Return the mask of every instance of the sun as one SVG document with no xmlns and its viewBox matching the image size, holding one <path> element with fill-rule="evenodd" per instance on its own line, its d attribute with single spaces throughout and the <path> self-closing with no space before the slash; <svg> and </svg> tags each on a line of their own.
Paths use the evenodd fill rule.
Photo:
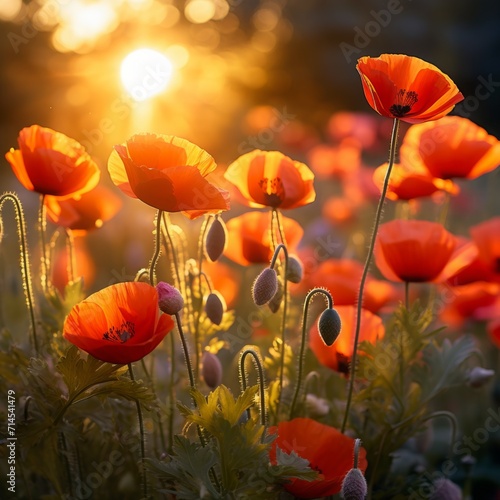
<svg viewBox="0 0 500 500">
<path fill-rule="evenodd" d="M 169 59 L 159 51 L 147 48 L 142 48 L 129 53 L 124 59 L 121 65 L 120 74 L 122 83 L 126 90 L 135 101 L 143 101 L 151 97 L 160 93 L 167 88 L 172 76 L 173 66 Z"/>
</svg>

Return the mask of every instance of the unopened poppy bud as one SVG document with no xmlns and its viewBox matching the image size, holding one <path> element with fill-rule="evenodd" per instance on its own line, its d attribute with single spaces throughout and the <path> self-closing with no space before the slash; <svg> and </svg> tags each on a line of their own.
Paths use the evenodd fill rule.
<svg viewBox="0 0 500 500">
<path fill-rule="evenodd" d="M 487 369 L 477 366 L 469 371 L 468 375 L 468 379 L 467 381 L 469 386 L 476 388 L 482 387 L 492 379 L 495 374 L 494 370 Z"/>
<path fill-rule="evenodd" d="M 209 351 L 205 351 L 202 356 L 202 376 L 205 382 L 210 389 L 214 389 L 221 384 L 222 380 L 222 373 L 223 375 L 222 365 L 218 357 Z"/>
<path fill-rule="evenodd" d="M 179 312 L 184 306 L 184 300 L 178 289 L 169 284 L 164 282 L 159 282 L 156 286 L 159 302 L 159 307 L 165 314 L 173 315 Z"/>
<path fill-rule="evenodd" d="M 254 282 L 252 289 L 252 294 L 255 305 L 261 306 L 266 304 L 276 295 L 278 288 L 278 279 L 276 271 L 270 268 L 265 268 L 259 275 Z"/>
<path fill-rule="evenodd" d="M 298 257 L 288 256 L 287 268 L 286 279 L 291 282 L 297 284 L 301 282 L 303 275 L 303 267 L 301 262 Z"/>
<path fill-rule="evenodd" d="M 206 300 L 205 307 L 205 311 L 209 319 L 213 324 L 218 325 L 222 322 L 223 315 L 226 308 L 225 302 L 223 297 L 219 294 L 220 293 L 216 291 L 209 294 Z"/>
<path fill-rule="evenodd" d="M 284 295 L 284 287 L 282 279 L 278 276 L 278 287 L 276 292 L 272 299 L 269 301 L 268 306 L 272 313 L 276 313 L 279 309 Z"/>
<path fill-rule="evenodd" d="M 341 320 L 339 315 L 337 311 L 333 308 L 329 308 L 324 310 L 320 317 L 318 321 L 318 330 L 322 339 L 327 346 L 330 346 L 334 343 L 341 331 Z"/>
<path fill-rule="evenodd" d="M 441 477 L 433 482 L 432 487 L 433 485 L 434 489 L 430 497 L 430 500 L 462 500 L 462 492 L 458 485 L 457 485 L 448 479 Z"/>
<path fill-rule="evenodd" d="M 226 246 L 227 236 L 227 231 L 224 223 L 217 217 L 212 223 L 208 232 L 206 236 L 205 243 L 205 252 L 208 259 L 213 262 L 217 261 L 222 254 Z"/>
<path fill-rule="evenodd" d="M 352 468 L 346 475 L 343 480 L 341 489 L 341 493 L 342 497 L 346 500 L 364 500 L 366 496 L 367 492 L 367 484 L 363 474 L 358 468 Z"/>
<path fill-rule="evenodd" d="M 313 394 L 307 394 L 306 397 L 305 404 L 307 412 L 310 417 L 324 417 L 329 413 L 330 407 L 327 401 L 323 398 L 319 398 Z"/>
</svg>

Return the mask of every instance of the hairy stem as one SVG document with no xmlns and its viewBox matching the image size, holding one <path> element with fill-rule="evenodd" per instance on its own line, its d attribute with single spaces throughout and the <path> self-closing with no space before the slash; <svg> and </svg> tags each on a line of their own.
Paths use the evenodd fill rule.
<svg viewBox="0 0 500 500">
<path fill-rule="evenodd" d="M 250 348 L 247 348 L 241 353 L 239 363 L 239 374 L 242 391 L 245 391 L 247 387 L 247 380 L 245 368 L 245 362 L 248 355 L 252 357 L 254 365 L 258 375 L 258 379 L 260 399 L 260 417 L 261 425 L 265 427 L 267 422 L 267 416 L 265 400 L 265 384 L 263 367 L 259 356 L 255 350 Z M 248 418 L 250 418 L 250 410 L 247 409 Z M 264 438 L 265 433 L 264 431 L 263 436 Z"/>
<path fill-rule="evenodd" d="M 155 275 L 155 268 L 161 252 L 161 230 L 162 210 L 158 210 L 155 221 L 155 226 L 156 226 L 154 239 L 155 247 L 154 253 L 150 263 L 149 276 L 150 285 L 155 286 L 156 282 Z"/>
</svg>

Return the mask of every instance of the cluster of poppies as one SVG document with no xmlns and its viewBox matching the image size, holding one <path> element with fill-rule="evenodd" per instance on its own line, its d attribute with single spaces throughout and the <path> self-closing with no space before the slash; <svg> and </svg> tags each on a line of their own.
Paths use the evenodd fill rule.
<svg viewBox="0 0 500 500">
<path fill-rule="evenodd" d="M 472 227 L 469 238 L 453 235 L 442 223 L 411 219 L 396 219 L 378 226 L 373 251 L 377 268 L 386 281 L 373 276 L 354 258 L 327 258 L 306 272 L 303 282 L 292 290 L 296 295 L 317 286 L 328 288 L 334 297 L 336 309 L 342 320 L 342 333 L 332 347 L 324 344 L 316 324 L 311 327 L 308 344 L 321 364 L 346 373 L 359 341 L 375 342 L 384 336 L 384 324 L 379 313 L 403 297 L 394 282 L 436 283 L 453 289 L 456 298 L 442 314 L 454 324 L 470 317 L 487 320 L 492 338 L 500 345 L 500 218 L 494 218 Z M 392 160 L 369 173 L 371 183 L 392 200 L 413 200 L 443 192 L 453 196 L 460 191 L 456 179 L 473 179 L 493 170 L 500 162 L 500 142 L 470 120 L 447 115 L 463 97 L 451 79 L 434 66 L 416 58 L 402 55 L 383 55 L 378 58 L 361 58 L 357 67 L 368 103 L 379 115 L 410 124 L 401 145 L 399 163 Z M 369 139 L 370 126 L 364 128 L 352 123 L 342 129 L 337 117 L 328 124 L 340 140 L 338 145 L 316 145 L 306 153 L 312 168 L 277 151 L 256 150 L 242 155 L 229 165 L 224 175 L 234 200 L 254 209 L 268 208 L 272 212 L 250 211 L 226 221 L 228 243 L 223 254 L 238 265 L 268 264 L 278 244 L 285 244 L 289 252 L 306 254 L 308 249 L 298 248 L 304 233 L 299 223 L 280 212 L 310 204 L 316 200 L 313 170 L 323 177 L 334 176 L 344 181 L 361 172 L 360 144 Z M 115 146 L 106 164 L 112 181 L 126 195 L 137 199 L 161 212 L 181 212 L 190 219 L 229 211 L 230 192 L 210 179 L 218 166 L 211 155 L 196 145 L 180 137 L 148 133 L 134 135 L 123 144 Z M 19 150 L 12 150 L 5 155 L 19 181 L 27 189 L 40 193 L 50 222 L 76 233 L 98 228 L 120 209 L 121 200 L 99 183 L 99 168 L 77 142 L 48 128 L 33 125 L 19 132 Z M 64 324 L 64 338 L 102 361 L 124 365 L 141 359 L 157 347 L 175 325 L 170 315 L 160 310 L 161 290 L 152 282 L 118 283 L 95 293 L 73 308 Z M 354 440 L 331 428 L 308 418 L 279 423 L 271 432 L 279 434 L 274 444 L 302 456 L 321 472 L 314 482 L 295 480 L 286 488 L 299 498 L 314 498 L 339 493 L 343 477 L 352 466 Z M 345 181 L 345 198 L 330 198 L 324 205 L 334 223 L 348 219 L 358 201 Z M 234 278 L 225 278 L 221 266 L 216 274 L 228 304 L 237 293 L 238 287 L 228 285 Z M 328 459 L 328 450 L 336 448 L 337 463 Z M 367 464 L 362 451 L 359 468 L 364 471 Z M 359 281 L 365 284 L 359 297 Z M 356 320 L 356 307 L 362 312 Z"/>
</svg>

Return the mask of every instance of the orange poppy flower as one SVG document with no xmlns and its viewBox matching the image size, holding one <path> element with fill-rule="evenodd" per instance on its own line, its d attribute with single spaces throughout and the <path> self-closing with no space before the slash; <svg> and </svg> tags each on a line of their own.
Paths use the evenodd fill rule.
<svg viewBox="0 0 500 500">
<path fill-rule="evenodd" d="M 61 199 L 57 197 L 50 196 L 46 196 L 44 201 L 47 212 L 48 220 L 55 224 L 72 230 L 75 234 L 82 233 L 99 228 L 108 220 L 112 218 L 117 212 L 121 206 L 121 200 L 110 190 L 102 185 L 98 185 L 96 188 L 80 196 L 76 197 Z"/>
<path fill-rule="evenodd" d="M 214 262 L 205 261 L 203 264 L 203 270 L 209 277 L 212 283 L 214 289 L 218 291 L 224 298 L 228 309 L 234 306 L 238 298 L 240 290 L 241 278 L 240 273 L 236 272 L 234 268 L 228 265 L 218 261 Z"/>
<path fill-rule="evenodd" d="M 333 177 L 341 179 L 352 172 L 357 170 L 361 164 L 361 148 L 355 140 L 349 139 L 345 139 L 338 145 L 334 146 L 332 145 L 320 144 L 312 148 L 308 153 L 308 161 L 311 168 L 319 177 Z"/>
<path fill-rule="evenodd" d="M 319 264 L 315 271 L 308 278 L 308 283 L 309 287 L 323 287 L 328 289 L 331 293 L 336 305 L 355 305 L 358 299 L 359 287 L 363 270 L 362 264 L 357 261 L 349 259 L 328 259 Z M 383 307 L 397 299 L 397 293 L 393 285 L 385 281 L 375 279 L 368 274 L 364 294 L 363 307 L 375 313 Z"/>
<path fill-rule="evenodd" d="M 316 196 L 313 185 L 314 173 L 304 164 L 293 160 L 277 151 L 267 151 L 255 150 L 241 156 L 229 165 L 223 176 L 238 189 L 243 197 L 246 204 L 251 207 L 269 207 L 287 209 L 299 207 L 313 202 Z"/>
<path fill-rule="evenodd" d="M 322 339 L 319 333 L 317 325 L 317 321 L 313 324 L 309 332 L 309 346 L 318 360 L 322 365 L 339 372 L 349 374 L 349 363 L 354 351 L 354 340 L 356 325 L 356 305 L 337 305 L 336 303 L 335 308 L 340 316 L 342 323 L 342 329 L 339 336 L 333 345 L 327 346 Z M 361 320 L 360 327 L 359 342 L 366 341 L 373 343 L 385 336 L 385 329 L 381 318 L 368 310 L 363 308 L 361 312 Z"/>
<path fill-rule="evenodd" d="M 229 209 L 229 193 L 211 183 L 205 177 L 218 167 L 213 158 L 205 151 L 189 141 L 173 136 L 150 134 L 133 135 L 125 144 L 115 146 L 108 160 L 108 168 L 112 181 L 127 195 L 136 198 L 153 207 L 168 212 L 182 212 L 192 219 L 207 213 L 215 213 Z"/>
<path fill-rule="evenodd" d="M 403 140 L 400 151 L 401 161 L 406 162 L 413 168 L 424 168 L 433 176 L 441 179 L 464 178 L 473 179 L 493 170 L 500 164 L 500 140 L 488 134 L 485 130 L 466 118 L 455 116 L 449 116 L 435 122 L 416 125 L 409 128 Z"/>
<path fill-rule="evenodd" d="M 378 141 L 378 118 L 369 113 L 345 111 L 340 111 L 335 113 L 329 118 L 327 126 L 327 131 L 330 137 L 335 141 L 343 141 L 347 139 L 358 144 L 360 148 L 365 150 L 370 149 L 377 145 Z"/>
<path fill-rule="evenodd" d="M 391 118 L 396 118 L 409 123 L 419 123 L 438 119 L 448 114 L 463 97 L 452 80 L 435 66 L 420 59 L 412 56 L 393 54 L 383 54 L 378 58 L 364 57 L 360 58 L 356 67 L 361 77 L 365 97 L 372 108 L 380 115 Z"/>
<path fill-rule="evenodd" d="M 464 285 L 448 287 L 443 292 L 443 297 L 451 297 L 449 301 L 446 301 L 441 313 L 441 318 L 444 323 L 451 325 L 459 325 L 468 319 L 476 319 L 476 312 L 493 305 L 500 293 L 500 284 L 480 281 Z"/>
<path fill-rule="evenodd" d="M 228 233 L 228 245 L 224 252 L 224 255 L 235 262 L 244 266 L 255 263 L 269 263 L 273 254 L 272 245 L 270 235 L 270 214 L 265 212 L 248 212 L 226 222 L 226 226 Z M 282 216 L 280 216 L 286 241 L 288 252 L 292 253 L 300 241 L 303 235 L 303 230 L 298 222 L 292 219 Z"/>
<path fill-rule="evenodd" d="M 433 222 L 417 220 L 393 220 L 380 226 L 377 237 L 374 252 L 376 265 L 386 278 L 393 281 L 416 282 L 442 282 L 470 263 L 478 253 L 472 242 L 462 240 L 445 230 L 441 224 Z"/>
<path fill-rule="evenodd" d="M 96 358 L 106 362 L 117 364 L 126 364 L 140 360 L 155 349 L 162 340 L 175 327 L 171 316 L 161 313 L 158 304 L 158 296 L 156 288 L 146 283 L 140 282 L 126 282 L 112 285 L 92 295 L 74 307 L 66 318 L 63 329 L 63 335 L 67 340 Z"/>
<path fill-rule="evenodd" d="M 281 422 L 277 425 L 269 428 L 269 433 L 278 437 L 273 441 L 270 451 L 270 459 L 272 464 L 276 464 L 277 447 L 289 454 L 294 452 L 299 456 L 309 461 L 310 468 L 317 471 L 319 475 L 316 480 L 310 481 L 298 479 L 292 479 L 290 483 L 284 485 L 285 489 L 297 498 L 306 499 L 323 498 L 340 492 L 343 478 L 353 466 L 353 460 L 355 439 L 342 434 L 339 430 L 309 418 L 296 418 L 289 421 Z M 366 449 L 360 448 L 358 459 L 358 468 L 363 472 L 367 469 Z"/>
<path fill-rule="evenodd" d="M 456 195 L 459 191 L 459 187 L 451 181 L 433 177 L 423 166 L 413 165 L 404 162 L 394 164 L 392 170 L 387 193 L 387 198 L 394 200 L 409 200 L 417 198 L 429 196 L 438 191 L 443 191 Z M 381 191 L 383 184 L 387 169 L 388 163 L 385 163 L 376 169 L 372 178 Z"/>
<path fill-rule="evenodd" d="M 470 228 L 470 234 L 478 249 L 478 258 L 488 269 L 491 274 L 490 280 L 500 281 L 500 216 L 497 216 L 476 225 Z"/>
<path fill-rule="evenodd" d="M 83 146 L 76 141 L 54 130 L 36 125 L 21 129 L 18 136 L 19 150 L 11 149 L 5 156 L 17 178 L 26 189 L 44 194 L 62 197 L 74 196 L 88 191 L 97 185 L 100 177 L 100 171 L 97 165 L 86 152 Z"/>
</svg>

